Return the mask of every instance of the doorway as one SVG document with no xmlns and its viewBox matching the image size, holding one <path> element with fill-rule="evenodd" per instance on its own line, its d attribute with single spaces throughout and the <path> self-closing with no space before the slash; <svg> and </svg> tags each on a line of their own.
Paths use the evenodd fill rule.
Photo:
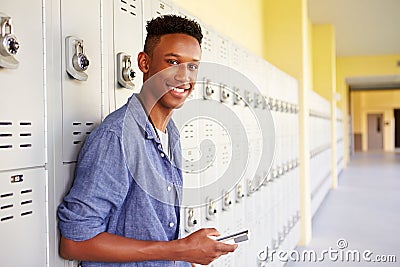
<svg viewBox="0 0 400 267">
<path fill-rule="evenodd" d="M 395 128 L 395 148 L 400 148 L 400 109 L 394 109 Z"/>
<path fill-rule="evenodd" d="M 368 150 L 383 150 L 383 114 L 368 114 Z"/>
</svg>

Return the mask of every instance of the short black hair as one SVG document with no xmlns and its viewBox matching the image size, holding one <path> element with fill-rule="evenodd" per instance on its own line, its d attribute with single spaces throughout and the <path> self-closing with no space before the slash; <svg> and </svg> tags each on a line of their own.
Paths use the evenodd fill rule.
<svg viewBox="0 0 400 267">
<path fill-rule="evenodd" d="M 147 34 L 144 46 L 144 52 L 151 56 L 155 46 L 159 43 L 161 36 L 168 34 L 180 33 L 188 35 L 194 37 L 198 42 L 200 46 L 202 41 L 203 36 L 202 32 L 201 27 L 196 21 L 179 16 L 175 15 L 162 15 L 164 16 L 157 17 L 147 22 L 146 28 Z"/>
</svg>

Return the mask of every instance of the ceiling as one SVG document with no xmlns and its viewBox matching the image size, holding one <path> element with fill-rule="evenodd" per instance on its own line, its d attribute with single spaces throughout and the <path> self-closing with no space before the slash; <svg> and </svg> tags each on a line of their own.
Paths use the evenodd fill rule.
<svg viewBox="0 0 400 267">
<path fill-rule="evenodd" d="M 336 48 L 337 56 L 356 56 L 377 55 L 400 54 L 400 0 L 308 0 L 309 16 L 313 24 L 333 24 L 335 29 L 336 41 Z"/>
</svg>

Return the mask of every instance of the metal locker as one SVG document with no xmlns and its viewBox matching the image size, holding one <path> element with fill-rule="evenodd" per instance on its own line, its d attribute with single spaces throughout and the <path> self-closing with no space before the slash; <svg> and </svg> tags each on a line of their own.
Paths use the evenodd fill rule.
<svg viewBox="0 0 400 267">
<path fill-rule="evenodd" d="M 225 65 L 227 65 L 229 64 L 230 52 L 229 40 L 220 35 L 217 35 L 215 41 L 216 41 L 217 53 L 217 63 Z"/>
<path fill-rule="evenodd" d="M 44 166 L 45 160 L 45 109 L 43 72 L 44 68 L 44 56 L 42 22 L 42 0 L 24 1 L 18 0 L 3 2 L 0 8 L 0 82 L 0 89 L 2 96 L 0 100 L 0 171 L 30 167 Z"/>
<path fill-rule="evenodd" d="M 145 0 L 144 3 L 144 21 L 147 21 L 152 19 L 153 18 L 161 16 L 161 15 L 172 14 L 174 10 L 173 6 L 170 2 L 163 0 L 153 0 L 149 1 Z"/>
<path fill-rule="evenodd" d="M 101 121 L 102 107 L 102 79 L 101 60 L 102 56 L 101 43 L 101 25 L 100 2 L 95 0 L 88 1 L 66 0 L 60 2 L 61 22 L 61 38 L 62 76 L 61 80 L 62 94 L 63 151 L 63 162 L 68 163 L 76 161 L 78 153 L 85 139 L 90 133 Z M 79 76 L 73 76 L 68 69 L 72 61 L 74 71 L 81 72 Z M 89 14 L 91 19 L 86 19 Z"/>
<path fill-rule="evenodd" d="M 46 244 L 47 246 L 46 227 L 46 172 L 44 168 L 16 170 L 0 173 L 0 232 L 1 240 L 0 245 L 2 266 L 19 266 L 23 267 L 34 266 L 46 266 Z"/>
<path fill-rule="evenodd" d="M 217 50 L 215 42 L 215 34 L 213 30 L 209 26 L 197 21 L 201 24 L 203 36 L 202 43 L 202 61 L 205 62 L 216 62 L 215 55 Z"/>
<path fill-rule="evenodd" d="M 201 191 L 201 170 L 202 166 L 201 152 L 196 146 L 195 148 L 183 149 L 182 152 L 182 161 L 183 183 L 183 192 L 182 207 L 196 207 L 205 203 L 201 196 L 200 189 Z"/>
<path fill-rule="evenodd" d="M 143 49 L 144 40 L 143 39 L 143 4 L 141 0 L 113 0 L 113 9 L 112 34 L 108 33 L 113 42 L 105 42 L 111 51 L 109 61 L 109 72 L 113 71 L 110 82 L 112 82 L 110 94 L 110 99 L 115 99 L 114 103 L 110 103 L 111 108 L 117 109 L 126 103 L 128 98 L 134 93 L 140 92 L 143 81 L 142 74 L 137 65 L 137 56 Z"/>
<path fill-rule="evenodd" d="M 49 179 L 49 188 L 53 190 L 49 190 L 49 246 L 48 250 L 49 258 L 49 266 L 77 267 L 79 263 L 76 261 L 69 261 L 62 259 L 59 255 L 59 242 L 60 234 L 57 226 L 56 213 L 59 204 L 72 186 L 75 170 L 76 164 L 62 164 L 61 162 L 57 162 L 54 166 L 49 166 L 50 177 L 54 175 L 58 179 Z"/>
<path fill-rule="evenodd" d="M 245 212 L 246 208 L 246 201 L 247 201 L 245 188 L 244 179 L 240 179 L 235 188 L 233 192 L 235 199 L 234 209 L 233 212 L 234 214 L 232 222 L 234 231 L 239 231 L 247 228 Z M 234 260 L 235 266 L 245 266 L 246 249 L 248 246 L 248 242 L 243 242 L 245 243 L 240 244 L 234 254 Z M 252 236 L 249 237 L 252 238 Z"/>
<path fill-rule="evenodd" d="M 58 205 L 72 184 L 74 171 L 78 153 L 87 136 L 100 122 L 102 118 L 102 110 L 104 102 L 102 71 L 102 62 L 104 62 L 104 51 L 102 45 L 103 34 L 102 29 L 102 1 L 83 1 L 48 0 L 46 4 L 45 12 L 47 17 L 46 31 L 47 59 L 46 80 L 48 88 L 47 93 L 48 109 L 49 113 L 48 122 L 48 154 L 49 212 L 49 243 L 48 254 L 49 266 L 77 266 L 77 262 L 63 260 L 58 256 L 59 238 L 59 232 L 57 226 L 56 213 Z"/>
</svg>

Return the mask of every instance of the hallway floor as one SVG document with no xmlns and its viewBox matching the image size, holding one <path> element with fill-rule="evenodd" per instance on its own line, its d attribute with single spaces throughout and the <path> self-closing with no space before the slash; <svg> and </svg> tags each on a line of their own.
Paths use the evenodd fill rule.
<svg viewBox="0 0 400 267">
<path fill-rule="evenodd" d="M 340 252 L 332 252 L 331 256 L 333 260 L 329 259 L 329 254 L 325 254 L 324 260 L 319 262 L 301 261 L 289 261 L 285 267 L 321 266 L 400 266 L 400 152 L 387 153 L 379 152 L 371 152 L 367 153 L 357 153 L 353 155 L 349 164 L 344 170 L 339 179 L 339 187 L 335 190 L 331 190 L 317 212 L 313 219 L 313 238 L 308 246 L 296 248 L 300 253 L 311 250 L 315 251 L 319 258 L 322 251 L 332 249 Z M 396 255 L 396 262 L 377 263 L 372 261 L 378 255 Z M 351 253 L 356 250 L 360 252 L 360 262 L 352 262 L 358 257 Z M 372 262 L 366 262 L 363 258 L 363 254 L 367 249 L 371 252 L 365 252 L 366 258 L 370 258 Z M 338 243 L 345 246 L 347 242 L 347 247 L 339 250 Z"/>
</svg>

